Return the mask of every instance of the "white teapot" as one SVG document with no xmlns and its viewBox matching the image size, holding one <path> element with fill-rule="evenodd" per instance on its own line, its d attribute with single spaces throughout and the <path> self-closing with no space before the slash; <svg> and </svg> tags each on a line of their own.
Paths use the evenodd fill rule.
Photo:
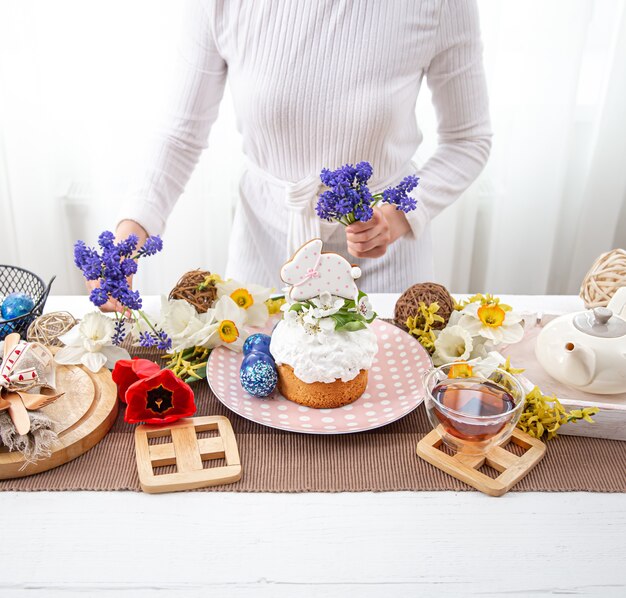
<svg viewBox="0 0 626 598">
<path fill-rule="evenodd" d="M 535 348 L 535 355 L 542 366 L 552 377 L 565 384 L 589 393 L 600 394 L 615 394 L 626 393 L 626 287 L 621 287 L 615 294 L 606 308 L 600 307 L 589 310 L 561 316 L 548 323 L 538 335 Z"/>
</svg>

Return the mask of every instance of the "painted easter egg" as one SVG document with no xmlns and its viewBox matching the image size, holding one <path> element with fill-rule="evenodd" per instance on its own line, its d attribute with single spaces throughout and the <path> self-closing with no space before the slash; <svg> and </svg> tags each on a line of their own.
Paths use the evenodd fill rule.
<svg viewBox="0 0 626 598">
<path fill-rule="evenodd" d="M 256 397 L 265 397 L 271 394 L 274 390 L 277 384 L 278 378 L 274 361 L 269 355 L 255 351 L 246 356 L 243 361 L 240 370 L 240 382 L 245 391 Z"/>
<path fill-rule="evenodd" d="M 8 320 L 28 314 L 34 307 L 34 301 L 30 296 L 24 293 L 12 293 L 7 295 L 2 303 L 1 312 L 3 318 Z"/>
<path fill-rule="evenodd" d="M 250 352 L 257 351 L 263 353 L 270 354 L 269 348 L 271 339 L 269 335 L 261 333 L 257 333 L 249 336 L 244 343 L 243 348 L 243 354 L 247 356 Z"/>
</svg>

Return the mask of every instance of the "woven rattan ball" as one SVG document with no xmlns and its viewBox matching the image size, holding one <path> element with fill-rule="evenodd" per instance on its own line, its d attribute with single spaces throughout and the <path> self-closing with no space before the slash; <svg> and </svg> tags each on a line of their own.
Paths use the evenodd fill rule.
<svg viewBox="0 0 626 598">
<path fill-rule="evenodd" d="M 37 342 L 49 346 L 64 346 L 59 337 L 68 332 L 77 323 L 73 316 L 67 312 L 60 311 L 41 315 L 34 320 L 30 325 L 27 331 L 27 340 L 31 342 Z"/>
<path fill-rule="evenodd" d="M 406 330 L 406 322 L 408 318 L 416 315 L 419 303 L 424 302 L 427 306 L 436 301 L 440 308 L 437 314 L 444 318 L 444 323 L 436 323 L 432 328 L 441 329 L 446 325 L 454 308 L 454 301 L 445 287 L 439 284 L 430 282 L 414 284 L 402 294 L 395 305 L 394 320 L 396 325 Z"/>
<path fill-rule="evenodd" d="M 583 300 L 587 308 L 600 307 L 606 307 L 615 292 L 621 287 L 626 286 L 626 251 L 623 249 L 615 249 L 611 251 L 600 255 L 584 278 L 580 291 L 580 296 Z"/>
<path fill-rule="evenodd" d="M 169 299 L 182 299 L 193 305 L 199 313 L 204 313 L 213 306 L 217 295 L 217 290 L 214 284 L 204 284 L 210 272 L 197 269 L 186 273 L 182 276 L 170 293 Z"/>
</svg>

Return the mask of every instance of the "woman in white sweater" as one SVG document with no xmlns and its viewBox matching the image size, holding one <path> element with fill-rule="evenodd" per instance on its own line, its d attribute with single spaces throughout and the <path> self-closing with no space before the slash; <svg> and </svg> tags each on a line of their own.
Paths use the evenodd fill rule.
<svg viewBox="0 0 626 598">
<path fill-rule="evenodd" d="M 168 217 L 189 178 L 208 139 L 228 76 L 248 166 L 240 184 L 240 196 L 231 237 L 226 276 L 277 287 L 279 267 L 300 244 L 320 235 L 326 251 L 337 251 L 360 265 L 364 275 L 359 284 L 368 292 L 400 292 L 413 283 L 433 277 L 430 220 L 457 199 L 482 170 L 489 154 L 491 137 L 477 8 L 474 0 L 194 0 L 188 9 L 178 79 L 173 90 L 173 103 L 166 126 L 156 143 L 143 180 L 121 212 L 117 236 L 162 234 Z M 369 188 L 374 192 L 417 172 L 421 182 L 413 193 L 418 209 L 406 215 L 387 205 L 376 209 L 372 220 L 347 227 L 320 221 L 313 210 L 320 190 L 319 170 L 365 160 L 371 162 L 375 172 Z M 425 75 L 438 116 L 438 150 L 418 170 L 411 161 L 422 139 L 415 115 L 416 98 Z"/>
</svg>

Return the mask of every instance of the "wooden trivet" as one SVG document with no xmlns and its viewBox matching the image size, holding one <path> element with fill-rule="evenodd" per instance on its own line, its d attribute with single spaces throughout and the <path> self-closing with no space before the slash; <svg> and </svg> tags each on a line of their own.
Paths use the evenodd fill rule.
<svg viewBox="0 0 626 598">
<path fill-rule="evenodd" d="M 136 459 L 142 491 L 149 493 L 161 493 L 194 489 L 236 482 L 241 478 L 242 470 L 237 443 L 229 420 L 222 416 L 204 416 L 206 417 L 185 418 L 171 424 L 161 426 L 141 425 L 136 428 L 135 435 Z M 224 459 L 227 465 L 219 467 L 204 468 L 203 462 L 213 459 Z M 154 467 L 176 466 L 176 473 L 155 474 Z M 171 442 L 150 445 L 150 439 L 166 437 L 171 436 Z M 197 434 L 216 429 L 219 435 L 207 438 L 199 438 Z"/>
<path fill-rule="evenodd" d="M 510 439 L 504 443 L 489 450 L 486 454 L 481 456 L 451 455 L 441 450 L 442 438 L 437 428 L 428 434 L 418 443 L 416 453 L 422 458 L 431 464 L 452 476 L 491 496 L 500 496 L 506 493 L 534 467 L 544 456 L 546 448 L 544 443 L 515 428 Z M 518 456 L 504 448 L 510 441 L 524 450 L 523 455 Z M 500 473 L 497 477 L 493 478 L 479 471 L 485 464 Z"/>
</svg>

